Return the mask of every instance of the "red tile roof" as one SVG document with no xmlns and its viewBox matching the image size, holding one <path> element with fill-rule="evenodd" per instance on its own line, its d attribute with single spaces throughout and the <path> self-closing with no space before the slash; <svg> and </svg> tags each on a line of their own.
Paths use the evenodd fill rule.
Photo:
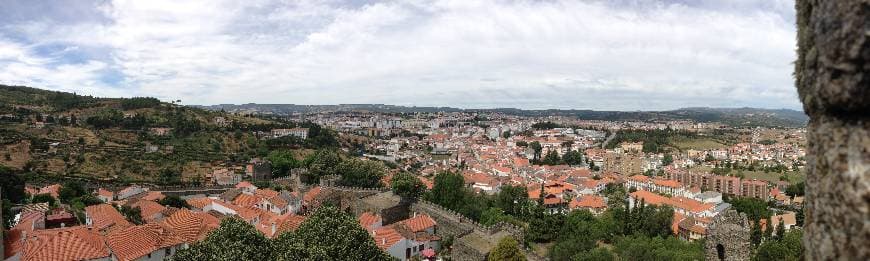
<svg viewBox="0 0 870 261">
<path fill-rule="evenodd" d="M 53 184 L 40 188 L 37 194 L 48 194 L 55 198 L 59 198 L 59 191 L 62 185 L 58 184 Z"/>
<path fill-rule="evenodd" d="M 166 209 L 166 207 L 156 202 L 147 200 L 140 200 L 132 204 L 133 207 L 139 207 L 141 212 L 141 216 L 146 222 L 151 223 L 155 222 L 155 215 L 160 213 Z"/>
<path fill-rule="evenodd" d="M 241 193 L 231 202 L 234 204 L 243 207 L 253 207 L 261 201 L 261 198 L 258 197 L 254 195 L 244 194 L 246 193 Z"/>
<path fill-rule="evenodd" d="M 382 221 L 381 217 L 379 215 L 369 212 L 365 212 L 360 215 L 359 220 L 361 226 L 365 229 L 370 230 L 368 229 L 373 229 L 372 227 L 374 224 Z"/>
<path fill-rule="evenodd" d="M 435 226 L 437 224 L 436 221 L 429 216 L 425 214 L 418 214 L 411 218 L 401 221 L 413 232 L 419 232 Z"/>
<path fill-rule="evenodd" d="M 213 216 L 203 212 L 195 212 L 185 209 L 180 209 L 162 221 L 161 224 L 168 229 L 181 236 L 185 242 L 190 243 L 200 240 L 206 237 L 209 232 L 218 228 L 220 224 L 220 220 Z"/>
<path fill-rule="evenodd" d="M 91 225 L 94 229 L 99 231 L 125 228 L 131 225 L 119 211 L 114 206 L 107 204 L 99 204 L 86 207 L 85 210 L 86 214 L 91 220 Z"/>
<path fill-rule="evenodd" d="M 85 260 L 109 257 L 110 253 L 106 243 L 105 237 L 101 236 L 97 232 L 90 230 L 83 226 L 44 230 L 39 230 L 27 235 L 26 244 L 21 260 L 29 261 L 44 260 Z"/>
<path fill-rule="evenodd" d="M 142 200 L 157 201 L 161 200 L 166 197 L 161 192 L 157 191 L 150 191 L 146 193 L 146 195 L 141 198 Z"/>
<path fill-rule="evenodd" d="M 107 243 L 119 261 L 134 260 L 144 256 L 154 251 L 164 248 L 179 245 L 184 243 L 184 239 L 173 231 L 165 228 L 157 224 L 145 224 L 147 225 L 134 226 L 124 229 L 115 231 L 107 236 Z"/>
<path fill-rule="evenodd" d="M 373 230 L 373 238 L 378 247 L 385 250 L 391 247 L 404 238 L 400 233 L 391 226 L 386 226 Z"/>
<path fill-rule="evenodd" d="M 585 208 L 598 209 L 607 207 L 604 201 L 604 198 L 598 196 L 592 195 L 586 195 L 588 196 L 583 196 L 576 198 L 570 202 L 569 207 L 570 209 L 581 208 Z"/>
</svg>

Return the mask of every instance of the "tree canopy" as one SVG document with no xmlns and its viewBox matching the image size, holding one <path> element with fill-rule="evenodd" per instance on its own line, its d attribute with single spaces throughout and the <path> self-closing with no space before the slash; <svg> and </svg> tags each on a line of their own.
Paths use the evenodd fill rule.
<svg viewBox="0 0 870 261">
<path fill-rule="evenodd" d="M 341 176 L 340 184 L 344 186 L 361 187 L 370 188 L 383 187 L 381 180 L 384 176 L 386 171 L 384 164 L 379 161 L 363 160 L 355 158 L 342 161 L 337 167 L 337 171 Z"/>
<path fill-rule="evenodd" d="M 522 261 L 527 260 L 525 256 L 521 251 L 518 245 L 518 242 L 511 237 L 505 235 L 492 250 L 489 254 L 487 260 L 496 261 Z"/>
<path fill-rule="evenodd" d="M 306 219 L 296 231 L 285 233 L 275 239 L 276 260 L 392 260 L 390 256 L 379 249 L 372 238 L 366 230 L 362 228 L 356 218 L 331 206 L 325 206 L 320 208 L 311 216 Z"/>
<path fill-rule="evenodd" d="M 425 191 L 426 187 L 417 177 L 410 173 L 406 172 L 399 172 L 392 177 L 391 184 L 391 188 L 395 194 L 407 198 L 417 198 L 421 196 Z"/>
<path fill-rule="evenodd" d="M 222 221 L 220 227 L 212 232 L 202 241 L 193 244 L 187 249 L 180 250 L 173 256 L 172 260 L 187 260 L 196 261 L 219 260 L 224 261 L 247 260 L 274 260 L 274 255 L 273 246 L 270 240 L 257 231 L 255 227 L 238 218 L 227 218 Z"/>
</svg>

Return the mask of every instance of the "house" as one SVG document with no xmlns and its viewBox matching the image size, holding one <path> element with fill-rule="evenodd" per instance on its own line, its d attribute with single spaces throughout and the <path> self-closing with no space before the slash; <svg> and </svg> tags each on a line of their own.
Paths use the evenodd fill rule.
<svg viewBox="0 0 870 261">
<path fill-rule="evenodd" d="M 269 180 L 272 178 L 271 165 L 270 161 L 260 159 L 258 158 L 254 158 L 247 164 L 246 169 L 246 175 L 251 177 L 255 180 Z"/>
<path fill-rule="evenodd" d="M 166 217 L 160 224 L 161 226 L 173 232 L 181 237 L 185 243 L 190 244 L 196 242 L 205 238 L 208 233 L 218 228 L 220 223 L 220 220 L 214 216 L 204 212 L 195 212 L 185 209 L 181 209 Z"/>
<path fill-rule="evenodd" d="M 182 237 L 173 230 L 165 228 L 157 224 L 144 224 L 146 225 L 132 226 L 127 228 L 114 231 L 108 235 L 106 241 L 116 260 L 120 261 L 139 260 L 162 260 L 167 259 L 173 255 L 179 250 L 187 247 L 187 244 Z"/>
<path fill-rule="evenodd" d="M 380 215 L 370 212 L 363 212 L 358 218 L 361 226 L 365 229 L 369 231 L 379 228 L 383 225 L 383 221 Z"/>
<path fill-rule="evenodd" d="M 789 211 L 783 214 L 771 216 L 770 219 L 775 231 L 781 222 L 784 226 L 784 231 L 788 231 L 797 225 L 796 218 L 796 213 Z"/>
<path fill-rule="evenodd" d="M 591 195 L 584 195 L 574 198 L 569 204 L 569 210 L 583 209 L 587 210 L 596 215 L 602 214 L 607 208 L 606 202 L 605 198 L 599 196 Z"/>
<path fill-rule="evenodd" d="M 308 135 L 308 128 L 293 128 L 289 129 L 272 129 L 271 132 L 273 138 L 277 138 L 281 137 L 290 136 L 296 137 L 302 139 L 307 139 Z"/>
<path fill-rule="evenodd" d="M 164 218 L 163 213 L 166 209 L 166 207 L 154 201 L 146 200 L 142 199 L 134 202 L 129 205 L 132 207 L 140 209 L 140 214 L 143 221 L 147 223 L 156 223 L 160 221 Z"/>
<path fill-rule="evenodd" d="M 107 204 L 99 204 L 86 207 L 85 209 L 86 225 L 91 228 L 102 233 L 105 233 L 117 229 L 122 229 L 130 226 L 131 225 L 119 211 L 114 206 Z"/>
<path fill-rule="evenodd" d="M 61 186 L 60 184 L 53 184 L 40 188 L 37 194 L 48 194 L 55 198 L 55 199 L 59 199 L 59 193 Z"/>
<path fill-rule="evenodd" d="M 14 227 L 4 232 L 4 248 L 3 246 L 5 260 L 21 260 L 21 254 L 26 245 L 26 239 L 27 235 L 33 235 L 33 231 L 45 229 L 45 211 L 22 211 L 19 217 L 19 222 Z"/>
<path fill-rule="evenodd" d="M 247 181 L 241 181 L 236 184 L 235 188 L 241 190 L 239 191 L 250 193 L 254 193 L 258 188 L 254 185 L 251 183 Z"/>
<path fill-rule="evenodd" d="M 79 224 L 74 215 L 70 212 L 62 208 L 58 208 L 51 211 L 45 216 L 45 226 L 48 228 L 52 228 L 67 227 Z"/>
<path fill-rule="evenodd" d="M 165 198 L 166 196 L 161 193 L 163 192 L 155 191 L 148 191 L 145 195 L 140 198 L 141 200 L 152 201 L 159 201 Z"/>
<path fill-rule="evenodd" d="M 424 250 L 431 249 L 430 252 L 440 248 L 440 238 L 436 234 L 437 224 L 432 218 L 425 214 L 419 214 L 415 213 L 413 217 L 387 226 L 384 226 L 371 230 L 372 235 L 378 247 L 397 259 L 404 260 L 409 260 L 413 257 L 417 256 L 421 256 Z"/>
<path fill-rule="evenodd" d="M 76 226 L 72 227 L 42 230 L 34 230 L 21 239 L 24 243 L 19 252 L 10 258 L 21 260 L 93 260 L 108 261 L 112 260 L 111 253 L 106 243 L 106 238 L 95 231 L 93 231 L 84 226 Z"/>
<path fill-rule="evenodd" d="M 693 199 L 682 197 L 666 197 L 647 191 L 639 190 L 630 194 L 629 199 L 629 207 L 632 208 L 641 202 L 645 205 L 666 205 L 672 207 L 676 213 L 697 218 L 704 217 L 711 217 L 715 216 L 720 212 L 718 212 L 715 204 L 701 202 Z"/>
<path fill-rule="evenodd" d="M 118 192 L 117 192 L 116 196 L 117 200 L 123 200 L 139 194 L 143 193 L 147 190 L 137 185 L 133 185 L 123 189 Z"/>
<path fill-rule="evenodd" d="M 211 182 L 217 185 L 229 185 L 236 184 L 241 182 L 242 177 L 231 170 L 226 168 L 219 168 L 221 169 L 216 169 L 211 173 L 207 176 L 210 178 Z"/>
<path fill-rule="evenodd" d="M 114 198 L 114 192 L 107 190 L 103 188 L 99 188 L 97 191 L 97 198 L 106 203 L 110 202 L 115 199 Z"/>
</svg>

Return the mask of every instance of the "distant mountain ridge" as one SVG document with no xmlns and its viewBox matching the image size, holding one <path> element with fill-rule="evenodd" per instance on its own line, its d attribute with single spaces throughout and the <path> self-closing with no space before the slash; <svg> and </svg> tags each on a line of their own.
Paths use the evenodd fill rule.
<svg viewBox="0 0 870 261">
<path fill-rule="evenodd" d="M 284 104 L 261 104 L 250 103 L 241 105 L 229 104 L 223 104 L 206 106 L 192 105 L 209 110 L 223 110 L 229 112 L 248 112 L 283 115 L 298 113 L 311 113 L 333 111 L 367 111 L 383 113 L 414 113 L 439 112 L 472 112 L 491 113 L 495 112 L 520 116 L 566 116 L 589 120 L 639 120 L 643 121 L 664 120 L 692 120 L 698 122 L 719 122 L 735 126 L 793 127 L 805 127 L 809 119 L 802 111 L 787 109 L 735 108 L 719 108 L 697 107 L 683 108 L 665 111 L 608 111 L 551 109 L 539 110 L 530 110 L 511 108 L 477 109 L 465 109 L 449 107 L 424 107 L 374 104 L 306 105 Z"/>
</svg>

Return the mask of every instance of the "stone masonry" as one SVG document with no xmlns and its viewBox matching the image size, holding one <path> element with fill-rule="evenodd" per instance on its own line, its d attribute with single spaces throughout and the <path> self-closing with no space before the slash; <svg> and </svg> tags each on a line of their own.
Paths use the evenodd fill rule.
<svg viewBox="0 0 870 261">
<path fill-rule="evenodd" d="M 870 260 L 870 0 L 797 0 L 798 59 L 795 63 L 795 73 L 797 89 L 805 111 L 810 117 L 807 138 L 807 174 L 804 245 L 806 260 Z"/>
<path fill-rule="evenodd" d="M 745 214 L 733 210 L 729 210 L 717 217 L 710 226 L 708 230 L 708 234 L 705 243 L 705 259 L 709 261 L 716 260 L 749 260 L 751 255 L 750 238 L 750 225 Z"/>
</svg>

